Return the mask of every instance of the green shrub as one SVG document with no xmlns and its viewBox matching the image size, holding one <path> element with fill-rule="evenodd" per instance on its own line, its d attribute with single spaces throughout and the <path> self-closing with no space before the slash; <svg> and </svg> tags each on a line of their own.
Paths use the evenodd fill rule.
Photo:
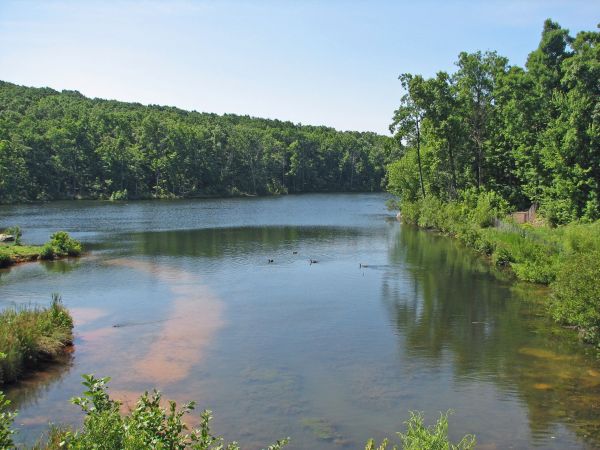
<svg viewBox="0 0 600 450">
<path fill-rule="evenodd" d="M 14 432 L 12 429 L 12 425 L 17 414 L 9 411 L 8 408 L 11 402 L 5 398 L 4 394 L 0 390 L 0 449 L 9 449 L 14 448 L 14 443 L 12 439 Z M 0 353 L 0 360 L 2 356 Z"/>
<path fill-rule="evenodd" d="M 423 413 L 411 412 L 411 418 L 406 422 L 407 428 L 406 433 L 398 433 L 402 444 L 401 448 L 405 450 L 468 450 L 474 448 L 476 444 L 476 438 L 472 435 L 465 435 L 458 444 L 453 444 L 448 437 L 448 417 L 449 413 L 441 414 L 439 419 L 436 424 L 430 427 L 425 426 Z M 372 439 L 366 445 L 365 450 L 387 450 L 390 441 L 386 439 L 378 447 Z M 397 450 L 399 447 L 395 445 L 388 450 L 391 450 Z"/>
<path fill-rule="evenodd" d="M 475 242 L 474 248 L 481 253 L 487 255 L 492 255 L 495 249 L 495 243 L 486 236 L 487 235 L 480 234 L 478 238 Z"/>
<path fill-rule="evenodd" d="M 143 393 L 132 410 L 127 416 L 120 413 L 120 403 L 111 399 L 106 391 L 109 378 L 96 378 L 91 375 L 83 375 L 86 390 L 82 396 L 72 399 L 73 403 L 80 406 L 85 415 L 82 428 L 75 431 L 59 431 L 50 436 L 53 443 L 59 442 L 59 447 L 71 450 L 85 450 L 89 449 L 106 450 L 118 449 L 127 450 L 149 449 L 182 450 L 186 449 L 199 450 L 238 450 L 239 446 L 235 442 L 225 445 L 222 437 L 213 435 L 210 429 L 211 412 L 206 410 L 201 413 L 200 427 L 189 430 L 183 419 L 184 415 L 192 411 L 195 406 L 193 402 L 178 408 L 176 402 L 170 401 L 167 409 L 161 406 L 162 395 L 157 391 Z M 280 450 L 289 440 L 283 439 L 268 447 L 269 450 Z"/>
<path fill-rule="evenodd" d="M 573 210 L 571 202 L 566 199 L 558 199 L 548 198 L 543 200 L 542 200 L 539 211 L 548 222 L 553 226 L 555 226 L 568 223 L 576 220 L 577 216 Z"/>
<path fill-rule="evenodd" d="M 510 251 L 506 246 L 502 245 L 497 245 L 492 255 L 492 261 L 495 265 L 500 266 L 506 266 L 510 264 L 510 263 L 514 261 L 513 257 Z"/>
<path fill-rule="evenodd" d="M 411 202 L 407 201 L 403 201 L 400 205 L 401 215 L 403 223 L 406 223 L 416 225 L 418 224 L 421 208 L 420 201 Z"/>
<path fill-rule="evenodd" d="M 0 268 L 7 267 L 12 263 L 12 261 L 9 253 L 0 248 Z"/>
<path fill-rule="evenodd" d="M 54 248 L 50 242 L 46 242 L 42 247 L 40 251 L 40 258 L 44 260 L 50 260 L 54 259 L 56 255 L 55 254 Z"/>
<path fill-rule="evenodd" d="M 121 201 L 128 200 L 128 198 L 129 198 L 127 189 L 123 189 L 125 190 L 120 190 L 113 192 L 110 196 L 110 201 Z"/>
<path fill-rule="evenodd" d="M 53 248 L 54 252 L 56 256 L 80 256 L 82 249 L 81 243 L 74 239 L 70 237 L 68 233 L 63 231 L 58 231 L 51 235 L 50 244 Z"/>
<path fill-rule="evenodd" d="M 4 232 L 7 234 L 14 236 L 14 245 L 17 246 L 21 245 L 22 231 L 20 227 L 18 226 L 14 226 L 9 228 Z"/>
<path fill-rule="evenodd" d="M 600 275 L 600 251 L 595 250 L 590 252 L 573 254 L 562 262 L 555 281 L 552 285 L 553 297 L 551 309 L 553 315 L 559 322 L 580 327 L 587 341 L 596 342 L 600 341 L 600 292 L 598 279 Z"/>
<path fill-rule="evenodd" d="M 493 191 L 482 191 L 477 193 L 475 192 L 465 193 L 465 203 L 469 208 L 469 216 L 471 221 L 478 226 L 482 228 L 492 227 L 497 219 L 506 215 L 509 209 L 508 203 L 498 194 Z"/>
</svg>

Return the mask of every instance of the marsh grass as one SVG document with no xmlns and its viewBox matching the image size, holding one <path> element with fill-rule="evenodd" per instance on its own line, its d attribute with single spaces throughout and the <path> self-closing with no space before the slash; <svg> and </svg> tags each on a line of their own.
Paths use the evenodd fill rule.
<svg viewBox="0 0 600 450">
<path fill-rule="evenodd" d="M 73 320 L 61 301 L 60 296 L 54 293 L 51 305 L 46 308 L 29 306 L 4 309 L 0 314 L 0 353 L 4 355 L 0 360 L 0 385 L 16 381 L 29 369 L 35 368 L 40 362 L 52 360 L 60 354 L 72 341 Z"/>
</svg>

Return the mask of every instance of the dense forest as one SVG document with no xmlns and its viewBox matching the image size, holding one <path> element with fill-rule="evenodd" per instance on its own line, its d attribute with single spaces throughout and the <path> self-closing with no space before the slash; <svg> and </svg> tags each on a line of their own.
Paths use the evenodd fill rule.
<svg viewBox="0 0 600 450">
<path fill-rule="evenodd" d="M 151 198 L 224 195 L 293 193 L 328 191 L 381 191 L 386 165 L 399 156 L 391 139 L 372 133 L 342 132 L 326 127 L 304 126 L 282 121 L 239 116 L 190 112 L 171 107 L 153 106 L 87 98 L 75 91 L 57 91 L 47 88 L 31 88 L 0 81 L 0 202 L 78 198 Z"/>
<path fill-rule="evenodd" d="M 538 48 L 529 54 L 525 68 L 510 65 L 507 59 L 494 52 L 460 53 L 456 71 L 451 74 L 441 71 L 431 78 L 409 74 L 399 76 L 405 92 L 390 128 L 402 150 L 402 157 L 389 167 L 390 190 L 408 202 L 430 195 L 446 200 L 455 200 L 468 191 L 494 191 L 515 208 L 527 208 L 533 202 L 538 203 L 544 216 L 554 225 L 579 219 L 594 220 L 600 216 L 600 32 L 579 32 L 574 38 L 556 22 L 546 20 Z"/>
</svg>

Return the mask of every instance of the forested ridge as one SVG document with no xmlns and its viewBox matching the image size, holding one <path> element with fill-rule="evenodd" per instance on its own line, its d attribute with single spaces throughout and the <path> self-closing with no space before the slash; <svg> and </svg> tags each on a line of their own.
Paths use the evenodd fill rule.
<svg viewBox="0 0 600 450">
<path fill-rule="evenodd" d="M 557 23 L 547 19 L 544 25 L 539 46 L 529 54 L 524 68 L 510 65 L 507 59 L 494 52 L 460 53 L 455 73 L 439 72 L 432 78 L 411 74 L 399 76 L 405 92 L 390 128 L 402 150 L 402 157 L 390 166 L 390 190 L 407 202 L 430 195 L 446 200 L 455 200 L 468 190 L 493 191 L 501 196 L 514 208 L 528 208 L 532 201 L 540 204 L 542 213 L 551 223 L 560 224 L 583 218 L 591 221 L 600 218 L 600 32 L 582 31 L 574 37 Z"/>
<path fill-rule="evenodd" d="M 177 108 L 88 98 L 76 91 L 58 91 L 48 88 L 31 88 L 0 81 L 0 202 L 81 198 L 161 198 L 199 196 L 344 191 L 377 191 L 382 189 L 385 168 L 396 156 L 397 149 L 389 138 L 368 132 L 340 132 L 328 127 L 304 126 L 288 122 L 228 114 L 222 115 L 186 111 Z"/>
</svg>

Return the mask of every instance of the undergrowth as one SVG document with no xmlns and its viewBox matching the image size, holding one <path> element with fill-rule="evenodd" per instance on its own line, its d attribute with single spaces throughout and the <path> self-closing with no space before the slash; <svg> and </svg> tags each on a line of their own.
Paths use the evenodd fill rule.
<svg viewBox="0 0 600 450">
<path fill-rule="evenodd" d="M 471 248 L 489 257 L 493 264 L 511 270 L 518 280 L 550 285 L 553 297 L 549 303 L 549 312 L 558 322 L 578 328 L 587 342 L 600 344 L 600 260 L 600 221 L 590 223 L 576 222 L 557 227 L 545 225 L 534 226 L 530 224 L 518 225 L 507 216 L 508 206 L 498 195 L 491 192 L 474 193 L 469 190 L 459 201 L 445 202 L 433 196 L 411 202 L 401 202 L 400 206 L 403 222 L 413 224 L 423 228 L 435 230 L 458 239 Z"/>
</svg>

